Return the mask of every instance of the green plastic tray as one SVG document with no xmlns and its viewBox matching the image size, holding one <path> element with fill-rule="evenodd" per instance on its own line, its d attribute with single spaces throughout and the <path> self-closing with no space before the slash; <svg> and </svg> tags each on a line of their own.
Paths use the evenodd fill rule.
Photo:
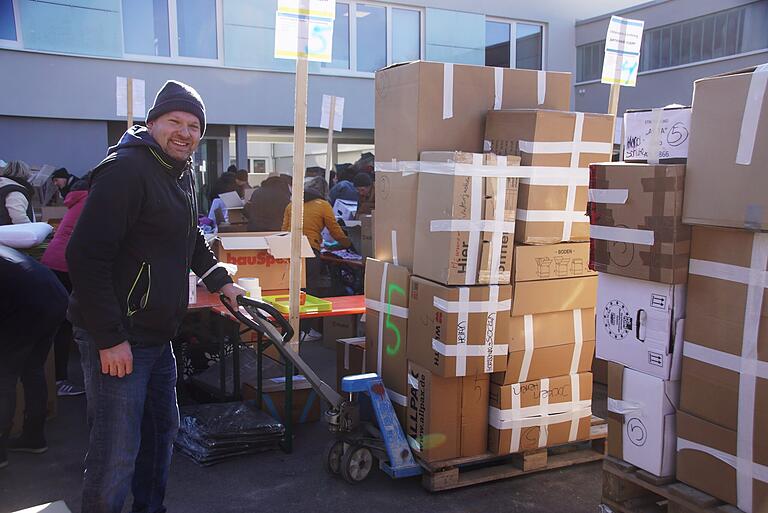
<svg viewBox="0 0 768 513">
<path fill-rule="evenodd" d="M 332 311 L 332 303 L 328 301 L 307 294 L 306 297 L 305 304 L 300 306 L 300 313 L 314 313 Z M 289 312 L 289 300 L 288 295 L 273 295 L 271 296 L 263 296 L 262 300 L 272 305 L 280 312 L 287 315 Z"/>
</svg>

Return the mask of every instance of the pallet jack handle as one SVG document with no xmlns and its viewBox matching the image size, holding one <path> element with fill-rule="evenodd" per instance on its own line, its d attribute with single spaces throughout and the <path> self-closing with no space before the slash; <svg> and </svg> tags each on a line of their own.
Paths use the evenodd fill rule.
<svg viewBox="0 0 768 513">
<path fill-rule="evenodd" d="M 234 308 L 223 294 L 220 299 L 224 305 L 235 318 L 249 328 L 265 335 L 270 339 L 284 358 L 292 362 L 295 367 L 303 375 L 320 397 L 329 403 L 333 409 L 340 409 L 344 400 L 335 390 L 322 381 L 312 369 L 300 356 L 298 351 L 295 352 L 285 345 L 293 338 L 294 331 L 287 320 L 275 307 L 270 304 L 241 295 L 237 296 L 238 308 Z M 282 330 L 282 335 L 278 330 L 275 324 L 276 322 Z"/>
</svg>

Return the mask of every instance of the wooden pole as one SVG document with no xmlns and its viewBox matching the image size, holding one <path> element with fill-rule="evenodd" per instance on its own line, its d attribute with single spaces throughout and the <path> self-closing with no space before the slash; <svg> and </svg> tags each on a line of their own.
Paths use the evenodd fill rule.
<svg viewBox="0 0 768 513">
<path fill-rule="evenodd" d="M 330 174 L 333 167 L 333 139 L 335 119 L 336 96 L 334 94 L 331 98 L 330 106 L 329 123 L 327 144 L 326 177 L 326 183 L 330 184 Z"/>
<path fill-rule="evenodd" d="M 612 84 L 610 90 L 608 108 L 608 114 L 613 116 L 613 132 L 615 135 L 615 125 L 618 111 L 620 92 L 621 85 L 617 84 Z M 623 126 L 622 128 L 622 133 L 619 148 L 619 161 L 623 160 Z"/>
<path fill-rule="evenodd" d="M 294 331 L 294 337 L 290 343 L 291 349 L 298 353 L 299 343 L 300 290 L 301 286 L 302 266 L 301 251 L 303 232 L 303 201 L 305 166 L 306 120 L 308 79 L 308 62 L 306 58 L 298 57 L 296 63 L 295 110 L 293 153 L 293 178 L 291 212 L 291 245 L 289 303 L 289 321 Z"/>
<path fill-rule="evenodd" d="M 126 96 L 127 106 L 127 125 L 129 130 L 133 125 L 133 95 L 132 78 L 128 77 L 126 80 L 126 84 L 127 92 Z"/>
</svg>

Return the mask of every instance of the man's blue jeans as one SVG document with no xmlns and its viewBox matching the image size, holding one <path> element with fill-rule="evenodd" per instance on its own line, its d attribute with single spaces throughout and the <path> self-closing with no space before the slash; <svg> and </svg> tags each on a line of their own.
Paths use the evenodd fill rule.
<svg viewBox="0 0 768 513">
<path fill-rule="evenodd" d="M 98 350 L 86 330 L 75 327 L 74 337 L 79 346 L 87 396 L 87 409 L 90 434 L 88 451 L 86 456 L 82 503 L 82 513 L 120 513 L 130 491 L 133 495 L 132 513 L 162 513 L 166 511 L 163 504 L 170 466 L 173 442 L 179 428 L 179 416 L 176 398 L 176 363 L 170 342 L 160 346 L 133 347 L 133 373 L 122 378 L 102 374 Z"/>
</svg>

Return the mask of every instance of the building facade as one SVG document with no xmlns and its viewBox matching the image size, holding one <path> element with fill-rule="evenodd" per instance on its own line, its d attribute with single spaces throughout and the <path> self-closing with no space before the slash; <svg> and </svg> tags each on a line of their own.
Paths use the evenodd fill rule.
<svg viewBox="0 0 768 513">
<path fill-rule="evenodd" d="M 693 82 L 697 79 L 761 64 L 768 62 L 768 0 L 657 0 L 611 13 L 645 22 L 637 83 L 636 88 L 621 87 L 619 113 L 631 108 L 655 108 L 675 103 L 689 106 L 692 102 Z M 600 83 L 606 32 L 611 14 L 576 22 L 577 67 L 575 77 L 575 106 L 578 111 L 604 112 L 608 102 L 609 86 Z"/>
</svg>

